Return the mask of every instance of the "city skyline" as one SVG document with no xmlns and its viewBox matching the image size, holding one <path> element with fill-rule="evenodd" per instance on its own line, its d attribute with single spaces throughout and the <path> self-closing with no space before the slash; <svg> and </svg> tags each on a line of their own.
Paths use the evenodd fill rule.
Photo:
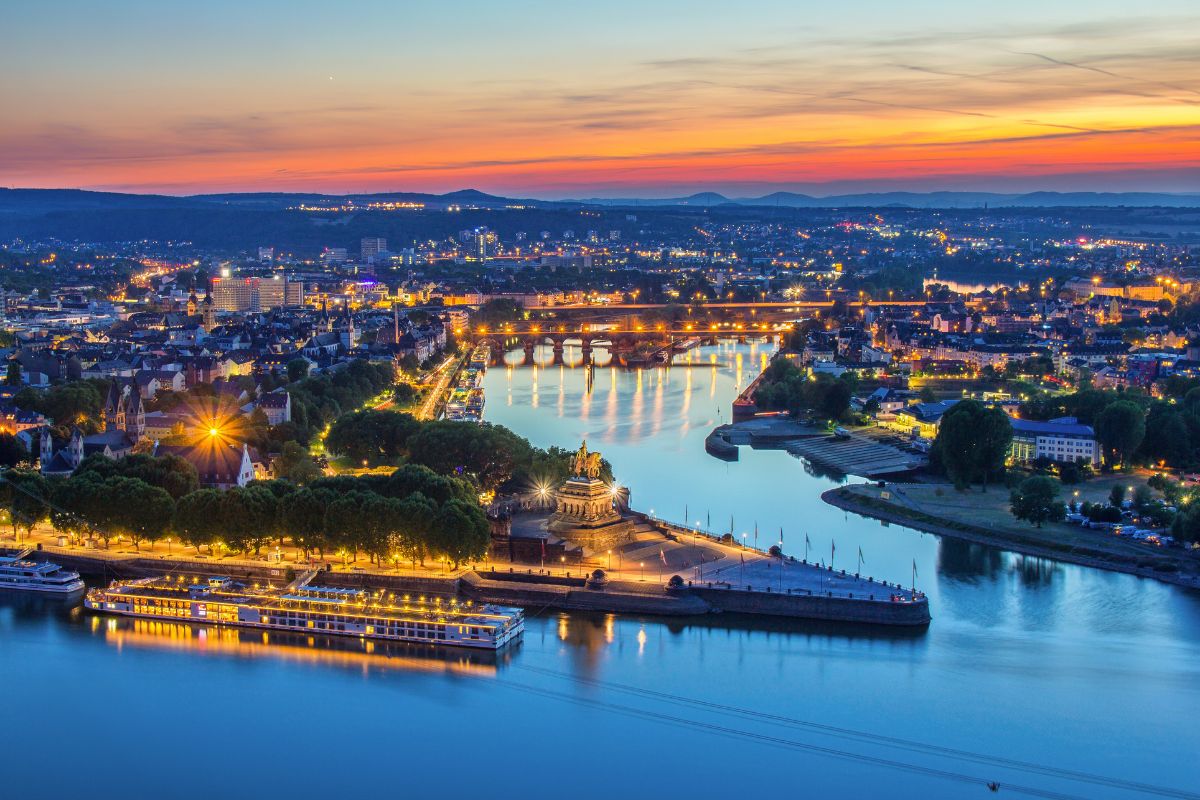
<svg viewBox="0 0 1200 800">
<path fill-rule="evenodd" d="M 763 1 L 732 5 L 658 4 L 651 9 L 620 2 L 586 10 L 527 2 L 518 9 L 464 2 L 453 9 L 360 4 L 354 7 L 210 4 L 192 9 L 123 2 L 98 8 L 68 1 L 12 10 L 11 29 L 19 32 L 0 60 L 8 77 L 2 97 L 13 115 L 0 138 L 0 185 L 184 194 L 219 191 L 442 192 L 469 187 L 514 197 L 663 197 L 711 190 L 742 197 L 789 189 L 818 195 L 866 191 L 1194 191 L 1200 184 L 1200 81 L 1196 81 L 1196 15 L 1183 3 L 1159 1 L 1133 15 L 1118 3 L 1063 3 L 1051 8 L 1020 1 L 984 11 L 925 1 L 898 9 L 871 2 L 840 9 Z"/>
</svg>

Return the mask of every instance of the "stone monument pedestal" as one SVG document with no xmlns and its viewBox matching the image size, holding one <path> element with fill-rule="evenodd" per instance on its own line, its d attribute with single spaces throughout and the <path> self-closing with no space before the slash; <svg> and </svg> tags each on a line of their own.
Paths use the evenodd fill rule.
<svg viewBox="0 0 1200 800">
<path fill-rule="evenodd" d="M 570 540 L 594 550 L 609 548 L 621 543 L 627 538 L 631 525 L 614 506 L 615 495 L 610 486 L 601 480 L 583 477 L 572 477 L 556 492 L 556 510 L 548 522 L 548 529 Z"/>
</svg>

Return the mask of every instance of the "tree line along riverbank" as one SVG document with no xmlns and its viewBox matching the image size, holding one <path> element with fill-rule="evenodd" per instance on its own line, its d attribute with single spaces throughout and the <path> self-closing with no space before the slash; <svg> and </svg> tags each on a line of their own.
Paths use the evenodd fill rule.
<svg viewBox="0 0 1200 800">
<path fill-rule="evenodd" d="M 1105 533 L 1080 531 L 1065 538 L 1057 528 L 1017 530 L 1009 526 L 980 524 L 987 521 L 987 513 L 976 506 L 970 516 L 975 522 L 948 512 L 944 506 L 934 511 L 907 497 L 903 501 L 896 497 L 896 485 L 855 484 L 831 489 L 821 494 L 822 500 L 840 509 L 887 523 L 901 525 L 937 535 L 1009 550 L 1024 555 L 1130 574 L 1188 587 L 1200 588 L 1200 560 L 1188 552 L 1170 550 L 1138 552 L 1131 544 Z"/>
</svg>

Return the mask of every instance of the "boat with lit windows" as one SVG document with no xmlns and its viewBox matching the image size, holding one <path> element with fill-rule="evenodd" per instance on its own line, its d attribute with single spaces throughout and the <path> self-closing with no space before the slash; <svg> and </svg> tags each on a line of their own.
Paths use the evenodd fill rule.
<svg viewBox="0 0 1200 800">
<path fill-rule="evenodd" d="M 485 397 L 483 388 L 472 388 L 468 393 L 466 404 L 467 412 L 481 418 L 482 416 L 485 404 Z"/>
<path fill-rule="evenodd" d="M 522 609 L 432 597 L 428 598 L 351 588 L 308 586 L 314 571 L 284 587 L 247 586 L 224 576 L 190 580 L 180 575 L 114 582 L 109 587 L 90 589 L 84 600 L 85 607 L 94 611 L 143 618 L 177 620 L 268 629 L 498 650 L 520 639 L 525 628 Z"/>
<path fill-rule="evenodd" d="M 85 583 L 77 572 L 66 570 L 54 563 L 34 561 L 29 557 L 33 551 L 26 549 L 12 555 L 0 556 L 0 589 L 57 594 L 69 594 L 82 591 L 85 587 Z"/>
</svg>

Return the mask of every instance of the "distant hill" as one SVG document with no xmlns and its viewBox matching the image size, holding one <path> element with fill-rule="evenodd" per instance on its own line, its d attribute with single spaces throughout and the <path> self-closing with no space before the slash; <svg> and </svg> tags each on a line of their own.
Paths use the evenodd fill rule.
<svg viewBox="0 0 1200 800">
<path fill-rule="evenodd" d="M 12 189 L 0 187 L 0 212 L 23 215 L 39 215 L 58 211 L 159 209 L 166 208 L 203 208 L 204 203 L 192 198 L 148 194 L 144 195 L 67 189 Z"/>
<path fill-rule="evenodd" d="M 456 204 L 501 208 L 507 205 L 521 205 L 550 208 L 577 205 L 569 202 L 505 198 L 470 189 L 441 194 L 402 192 L 338 195 L 315 193 L 259 192 L 205 194 L 180 197 L 150 194 L 132 194 L 71 189 L 48 189 L 0 188 L 0 212 L 25 216 L 65 211 L 161 209 L 194 209 L 233 206 L 246 209 L 281 210 L 302 204 L 335 204 L 347 200 L 365 204 L 375 202 L 419 202 L 435 207 Z"/>
<path fill-rule="evenodd" d="M 849 194 L 820 197 L 784 191 L 779 191 L 760 197 L 729 198 L 717 193 L 707 192 L 679 198 L 649 199 L 627 198 L 591 198 L 579 200 L 583 204 L 611 206 L 651 206 L 690 205 L 713 206 L 725 204 L 748 206 L 779 206 L 797 208 L 901 207 L 933 209 L 943 208 L 1022 207 L 1148 207 L 1157 206 L 1183 208 L 1200 207 L 1200 193 L 1182 194 L 1163 193 L 1037 192 L 1014 194 L 979 192 L 888 192 Z"/>
</svg>

